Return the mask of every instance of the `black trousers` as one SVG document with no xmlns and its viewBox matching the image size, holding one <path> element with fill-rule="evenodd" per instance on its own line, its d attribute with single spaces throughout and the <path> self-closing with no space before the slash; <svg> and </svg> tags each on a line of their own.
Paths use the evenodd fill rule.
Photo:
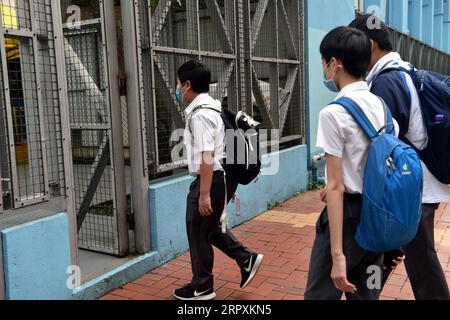
<svg viewBox="0 0 450 320">
<path fill-rule="evenodd" d="M 379 282 L 381 282 L 382 272 L 383 255 L 365 251 L 358 245 L 355 239 L 356 230 L 360 220 L 360 214 L 362 202 L 362 197 L 359 195 L 352 195 L 344 194 L 344 201 L 343 242 L 343 248 L 347 263 L 347 273 L 348 281 L 357 287 L 357 292 L 354 294 L 346 294 L 347 300 L 379 300 L 381 283 L 379 283 L 378 289 L 370 289 L 367 284 L 373 274 L 369 267 L 375 266 L 379 272 Z M 316 230 L 316 238 L 313 246 L 309 270 L 307 287 L 305 293 L 305 300 L 341 300 L 343 293 L 336 288 L 331 278 L 332 264 L 330 233 L 327 209 L 326 207 L 320 217 L 317 223 Z"/>
<path fill-rule="evenodd" d="M 189 193 L 187 199 L 187 230 L 190 249 L 191 261 L 193 276 L 191 285 L 199 291 L 204 291 L 214 287 L 213 267 L 214 261 L 214 255 L 213 246 L 217 247 L 229 257 L 237 262 L 238 266 L 242 268 L 251 256 L 252 252 L 241 244 L 228 230 L 225 235 L 222 231 L 220 219 L 225 205 L 225 178 L 224 173 L 220 171 L 214 172 L 211 190 L 211 203 L 213 211 L 212 215 L 208 217 L 204 217 L 199 214 L 200 177 L 191 184 Z M 227 204 L 231 200 L 237 189 L 237 183 L 227 178 L 226 180 L 227 194 Z"/>
<path fill-rule="evenodd" d="M 423 204 L 423 214 L 418 233 L 413 241 L 407 246 L 403 250 L 405 257 L 405 266 L 416 300 L 450 300 L 449 290 L 443 269 L 439 261 L 435 247 L 434 234 L 434 222 L 435 212 L 439 205 L 435 204 Z M 385 256 L 385 264 L 388 265 L 393 258 L 393 254 L 387 253 Z M 385 274 L 386 281 L 391 272 Z"/>
</svg>

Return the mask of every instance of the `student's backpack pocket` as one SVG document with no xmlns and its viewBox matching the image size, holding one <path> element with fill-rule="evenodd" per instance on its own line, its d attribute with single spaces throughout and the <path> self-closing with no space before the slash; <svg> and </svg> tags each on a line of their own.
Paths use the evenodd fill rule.
<svg viewBox="0 0 450 320">
<path fill-rule="evenodd" d="M 355 238 L 359 245 L 367 251 L 382 253 L 399 249 L 414 239 L 418 229 L 411 228 L 403 222 L 399 221 L 392 213 L 380 207 L 373 201 L 369 198 L 365 196 L 363 203 L 363 209 L 364 213 L 361 217 L 361 221 L 357 229 Z"/>
<path fill-rule="evenodd" d="M 386 248 L 386 243 L 389 235 L 388 230 L 393 228 L 387 226 L 393 222 L 392 214 L 380 207 L 373 201 L 369 197 L 364 198 L 362 210 L 365 213 L 360 217 L 361 221 L 357 229 L 355 237 L 358 244 L 367 251 L 380 252 L 380 248 Z"/>
<path fill-rule="evenodd" d="M 421 157 L 431 173 L 443 183 L 447 183 L 450 182 L 450 119 L 446 119 L 439 123 L 434 123 L 430 128 L 428 134 L 428 145 L 425 151 L 422 152 Z"/>
</svg>

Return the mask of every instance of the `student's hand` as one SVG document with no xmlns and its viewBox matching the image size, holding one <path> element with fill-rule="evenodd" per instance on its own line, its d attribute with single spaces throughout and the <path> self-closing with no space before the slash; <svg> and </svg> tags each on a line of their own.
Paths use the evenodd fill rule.
<svg viewBox="0 0 450 320">
<path fill-rule="evenodd" d="M 397 268 L 399 266 L 404 262 L 405 258 L 405 256 L 402 256 L 397 258 L 393 260 L 392 259 L 393 267 L 393 268 Z"/>
<path fill-rule="evenodd" d="M 352 293 L 352 294 L 356 293 L 357 289 L 354 285 L 349 282 L 347 278 L 347 273 L 346 258 L 344 255 L 340 255 L 333 258 L 333 265 L 332 270 L 331 277 L 336 288 L 341 291 L 347 293 Z"/>
<path fill-rule="evenodd" d="M 385 270 L 389 269 L 393 270 L 395 269 L 404 262 L 405 258 L 404 252 L 401 250 L 396 250 L 394 251 L 386 252 L 384 255 L 384 264 L 383 266 Z"/>
<path fill-rule="evenodd" d="M 324 190 L 323 188 L 320 193 L 321 201 L 325 203 L 326 205 L 327 201 L 327 190 L 325 186 Z"/>
<path fill-rule="evenodd" d="M 211 199 L 209 194 L 204 194 L 206 195 L 200 195 L 199 202 L 199 211 L 201 216 L 206 217 L 210 217 L 213 212 L 211 204 Z"/>
<path fill-rule="evenodd" d="M 384 264 L 386 265 L 383 266 L 385 270 L 390 269 L 394 270 L 395 269 L 401 265 L 404 261 L 405 260 L 405 256 L 401 256 L 392 260 L 390 264 L 388 265 Z"/>
</svg>

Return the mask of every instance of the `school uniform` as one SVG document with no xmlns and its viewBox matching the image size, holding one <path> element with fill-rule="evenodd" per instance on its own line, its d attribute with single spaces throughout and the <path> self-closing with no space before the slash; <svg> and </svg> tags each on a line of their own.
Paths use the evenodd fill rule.
<svg viewBox="0 0 450 320">
<path fill-rule="evenodd" d="M 345 188 L 343 220 L 343 250 L 346 257 L 348 281 L 357 287 L 357 292 L 353 294 L 346 294 L 348 300 L 379 300 L 380 290 L 367 288 L 367 280 L 373 273 L 367 273 L 369 266 L 377 266 L 382 270 L 383 255 L 366 251 L 359 246 L 355 239 L 356 230 L 360 220 L 364 174 L 370 146 L 370 141 L 359 125 L 347 111 L 340 105 L 332 104 L 320 111 L 317 145 L 328 154 L 342 159 L 342 171 Z M 342 298 L 342 292 L 336 289 L 331 278 L 331 273 L 333 264 L 331 254 L 330 232 L 327 207 L 325 208 L 316 224 L 316 238 L 312 250 L 307 287 L 305 293 L 305 300 L 338 300 Z M 371 93 L 366 82 L 361 81 L 348 85 L 341 90 L 336 99 L 344 97 L 350 98 L 356 102 L 377 130 L 381 129 L 386 123 L 386 115 L 384 107 L 380 99 Z M 398 133 L 398 126 L 395 122 L 396 129 Z"/>
<path fill-rule="evenodd" d="M 200 94 L 188 107 L 185 112 L 187 121 L 184 137 L 186 147 L 189 170 L 190 175 L 195 176 L 195 181 L 191 184 L 187 200 L 187 214 L 186 219 L 193 277 L 190 286 L 199 292 L 212 289 L 214 285 L 213 269 L 214 257 L 213 245 L 235 261 L 241 269 L 245 269 L 249 261 L 253 267 L 256 261 L 250 261 L 254 254 L 240 243 L 228 230 L 224 234 L 222 228 L 222 218 L 224 218 L 224 209 L 236 192 L 237 186 L 236 182 L 226 178 L 225 174 L 220 162 L 224 158 L 225 138 L 225 129 L 223 121 L 219 113 L 212 110 L 204 109 L 193 111 L 200 106 L 221 110 L 221 103 L 206 94 Z M 200 180 L 200 168 L 203 152 L 215 152 L 213 177 L 210 196 L 213 213 L 208 217 L 201 216 L 199 212 Z"/>
<path fill-rule="evenodd" d="M 426 165 L 422 162 L 424 177 L 423 200 L 423 215 L 416 238 L 407 246 L 403 250 L 405 254 L 405 264 L 416 300 L 434 300 L 438 299 L 449 300 L 450 296 L 446 278 L 436 252 L 434 238 L 434 222 L 435 212 L 441 203 L 450 202 L 450 186 L 440 183 L 428 169 Z M 428 144 L 428 138 L 422 115 L 419 97 L 411 76 L 406 73 L 395 71 L 383 72 L 387 69 L 394 68 L 399 66 L 410 70 L 410 65 L 402 60 L 398 53 L 392 52 L 383 57 L 374 67 L 368 76 L 367 80 L 373 93 L 383 98 L 390 108 L 394 118 L 399 122 L 400 128 L 399 138 L 419 150 L 424 150 Z M 394 258 L 392 254 L 387 254 L 390 259 Z"/>
</svg>

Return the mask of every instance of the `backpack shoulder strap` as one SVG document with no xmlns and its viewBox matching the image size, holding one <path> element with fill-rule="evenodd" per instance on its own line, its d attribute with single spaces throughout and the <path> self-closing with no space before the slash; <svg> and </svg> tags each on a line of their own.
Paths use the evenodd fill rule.
<svg viewBox="0 0 450 320">
<path fill-rule="evenodd" d="M 210 110 L 214 111 L 218 113 L 222 113 L 220 112 L 222 111 L 215 108 L 209 107 L 206 105 L 202 105 L 195 107 L 192 112 L 191 117 L 195 114 L 200 110 Z"/>
<path fill-rule="evenodd" d="M 377 131 L 364 113 L 362 109 L 360 108 L 356 102 L 349 98 L 344 97 L 337 100 L 331 104 L 336 104 L 341 106 L 345 108 L 352 116 L 355 120 L 361 127 L 368 137 L 371 140 L 375 139 L 378 135 Z"/>
<path fill-rule="evenodd" d="M 386 133 L 395 135 L 395 127 L 391 111 L 390 110 L 390 109 L 384 100 L 380 97 L 378 97 L 382 103 L 385 113 L 386 117 L 385 118 L 385 124 L 378 132 L 379 135 L 383 130 L 386 130 Z"/>
<path fill-rule="evenodd" d="M 191 124 L 191 120 L 192 118 L 198 111 L 203 110 L 211 110 L 216 112 L 220 114 L 222 113 L 222 111 L 211 107 L 208 107 L 208 105 L 200 105 L 196 107 L 195 107 L 191 113 L 188 119 L 189 130 L 192 134 Z"/>
</svg>

